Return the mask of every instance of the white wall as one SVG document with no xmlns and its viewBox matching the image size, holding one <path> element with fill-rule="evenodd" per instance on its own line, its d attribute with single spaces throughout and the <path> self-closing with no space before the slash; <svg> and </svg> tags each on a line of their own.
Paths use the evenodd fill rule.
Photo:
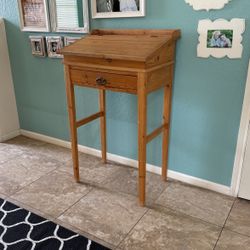
<svg viewBox="0 0 250 250">
<path fill-rule="evenodd" d="M 248 136 L 246 146 L 245 154 L 243 163 L 242 174 L 240 184 L 239 193 L 239 197 L 242 198 L 250 200 L 250 127 L 248 127 Z"/>
<path fill-rule="evenodd" d="M 244 163 L 247 144 L 250 119 L 250 60 L 249 62 L 247 79 L 245 87 L 245 92 L 242 110 L 241 119 L 238 137 L 236 152 L 234 165 L 233 176 L 231 185 L 234 196 L 238 196 L 241 183 L 241 179 L 243 175 L 243 167 Z"/>
<path fill-rule="evenodd" d="M 19 133 L 19 123 L 15 97 L 12 77 L 9 58 L 8 51 L 4 22 L 2 18 L 0 18 L 0 142 L 8 139 L 15 136 Z"/>
</svg>

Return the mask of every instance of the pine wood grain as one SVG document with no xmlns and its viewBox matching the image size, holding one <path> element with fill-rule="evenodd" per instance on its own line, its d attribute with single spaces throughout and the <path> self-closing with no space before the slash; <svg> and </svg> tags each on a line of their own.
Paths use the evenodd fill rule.
<svg viewBox="0 0 250 250">
<path fill-rule="evenodd" d="M 165 45 L 171 44 L 171 43 L 178 38 L 178 34 L 180 34 L 179 30 L 165 31 L 166 33 L 159 31 L 159 34 L 155 31 L 152 33 L 144 31 L 144 32 L 140 34 L 139 31 L 135 31 L 131 30 L 131 34 L 128 34 L 128 32 L 123 32 L 110 34 L 110 33 L 97 34 L 96 36 L 93 31 L 92 35 L 87 36 L 71 45 L 64 48 L 59 52 L 64 55 L 86 56 L 84 57 L 97 58 L 111 59 L 128 60 L 135 61 L 144 62 L 153 57 L 154 54 Z"/>
<path fill-rule="evenodd" d="M 164 91 L 163 110 L 163 124 L 168 124 L 168 128 L 167 126 L 163 131 L 162 144 L 162 180 L 167 181 L 168 160 L 169 154 L 169 145 L 170 125 L 171 114 L 172 94 L 172 90 L 173 74 L 174 68 L 172 65 L 171 70 L 170 80 L 171 84 L 167 85 L 164 86 Z"/>
<path fill-rule="evenodd" d="M 92 121 L 96 120 L 96 119 L 101 117 L 104 116 L 104 112 L 99 112 L 97 113 L 92 115 L 76 122 L 76 124 L 77 128 L 87 124 L 88 123 Z"/>
<path fill-rule="evenodd" d="M 137 87 L 137 77 L 132 75 L 128 75 L 124 72 L 114 73 L 108 73 L 104 71 L 94 71 L 86 70 L 72 69 L 70 75 L 71 73 L 71 78 L 74 83 L 81 86 L 81 85 L 84 86 L 96 88 L 110 90 L 117 90 L 122 92 L 135 93 L 136 93 Z M 102 85 L 98 84 L 97 79 L 99 78 L 103 78 L 106 82 L 106 83 Z"/>
<path fill-rule="evenodd" d="M 146 147 L 147 143 L 146 139 L 147 133 L 147 100 L 146 81 L 147 83 L 146 75 L 142 73 L 139 73 L 138 76 L 138 147 L 139 177 L 138 185 L 139 195 L 139 204 L 142 206 L 146 205 L 145 204 L 145 200 L 146 172 Z"/>
<path fill-rule="evenodd" d="M 139 204 L 144 207 L 146 199 L 146 152 L 147 144 L 157 136 L 163 133 L 162 148 L 162 176 L 163 180 L 167 179 L 169 140 L 169 129 L 174 65 L 175 57 L 175 47 L 176 41 L 180 36 L 180 30 L 94 30 L 90 35 L 75 43 L 62 49 L 61 52 L 64 56 L 66 86 L 71 133 L 72 149 L 72 154 L 74 169 L 74 174 L 76 181 L 79 181 L 79 167 L 77 145 L 77 127 L 85 124 L 95 119 L 100 118 L 100 129 L 101 139 L 102 159 L 105 163 L 107 159 L 106 130 L 106 98 L 105 91 L 107 90 L 123 92 L 138 95 L 138 163 L 139 167 L 138 190 Z M 97 113 L 81 120 L 77 122 L 76 118 L 74 90 L 74 85 L 85 87 L 95 88 L 99 90 L 99 101 L 100 111 Z M 147 95 L 161 87 L 164 91 L 163 123 L 155 130 L 147 135 Z"/>
<path fill-rule="evenodd" d="M 100 113 L 103 113 L 102 117 L 101 115 L 100 124 L 101 142 L 102 155 L 102 159 L 103 163 L 106 163 L 107 159 L 107 155 L 106 138 L 106 91 L 101 89 L 100 91 L 99 89 L 99 99 Z"/>
<path fill-rule="evenodd" d="M 75 97 L 74 92 L 74 86 L 71 81 L 70 74 L 70 70 L 68 66 L 66 65 L 64 69 L 65 69 L 66 89 L 68 105 L 69 121 L 70 125 L 71 137 L 71 143 L 72 153 L 73 167 L 74 177 L 76 181 L 76 182 L 80 182 L 79 169 L 78 148 L 77 132 L 76 119 Z"/>
</svg>

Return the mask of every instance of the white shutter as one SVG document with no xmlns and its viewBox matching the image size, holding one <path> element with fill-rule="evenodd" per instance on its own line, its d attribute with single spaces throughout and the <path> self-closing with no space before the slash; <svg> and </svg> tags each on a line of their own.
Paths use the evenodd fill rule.
<svg viewBox="0 0 250 250">
<path fill-rule="evenodd" d="M 58 28 L 66 28 L 64 27 L 70 28 L 74 28 L 79 27 L 78 13 L 77 0 L 56 0 L 56 4 L 57 20 L 57 24 Z"/>
</svg>

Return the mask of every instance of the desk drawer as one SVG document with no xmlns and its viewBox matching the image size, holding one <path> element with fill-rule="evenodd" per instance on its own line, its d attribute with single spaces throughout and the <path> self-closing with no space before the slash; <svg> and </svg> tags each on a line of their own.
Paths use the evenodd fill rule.
<svg viewBox="0 0 250 250">
<path fill-rule="evenodd" d="M 75 84 L 81 85 L 82 86 L 98 88 L 111 90 L 115 91 L 119 91 L 132 93 L 136 93 L 137 87 L 137 78 L 136 76 L 117 73 L 111 73 L 99 71 L 94 71 L 75 69 L 71 69 L 71 81 Z"/>
</svg>

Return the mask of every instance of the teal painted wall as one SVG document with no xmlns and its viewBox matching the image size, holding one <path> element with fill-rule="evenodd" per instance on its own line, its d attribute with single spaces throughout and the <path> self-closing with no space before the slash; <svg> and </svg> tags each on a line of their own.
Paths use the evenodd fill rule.
<svg viewBox="0 0 250 250">
<path fill-rule="evenodd" d="M 91 20 L 91 28 L 180 28 L 182 32 L 182 39 L 178 42 L 173 101 L 169 169 L 229 186 L 231 182 L 233 165 L 247 70 L 250 48 L 249 16 L 250 0 L 234 0 L 222 10 L 207 12 L 196 12 L 182 0 L 147 0 L 147 16 L 143 18 Z M 40 59 L 32 56 L 28 39 L 29 34 L 20 32 L 16 0 L 0 0 L 0 15 L 6 19 L 8 41 L 21 128 L 50 136 L 68 140 L 69 136 L 63 73 L 63 67 L 59 59 Z M 243 58 L 239 60 L 221 59 L 201 59 L 196 57 L 196 48 L 198 40 L 197 27 L 199 20 L 205 18 L 223 18 L 230 19 L 235 17 L 247 19 L 247 29 L 244 35 L 244 51 Z M 137 100 L 135 96 L 108 92 L 107 97 L 108 152 L 135 159 L 137 158 Z M 80 117 L 90 114 L 98 110 L 97 101 L 98 95 L 94 90 L 80 89 L 77 93 L 77 103 Z M 148 112 L 149 132 L 158 126 L 161 121 L 162 92 L 158 92 L 149 96 L 149 108 Z M 99 148 L 99 125 L 97 121 L 79 130 L 80 143 L 89 147 Z M 160 166 L 161 162 L 161 138 L 158 138 L 148 146 L 148 163 Z"/>
</svg>

